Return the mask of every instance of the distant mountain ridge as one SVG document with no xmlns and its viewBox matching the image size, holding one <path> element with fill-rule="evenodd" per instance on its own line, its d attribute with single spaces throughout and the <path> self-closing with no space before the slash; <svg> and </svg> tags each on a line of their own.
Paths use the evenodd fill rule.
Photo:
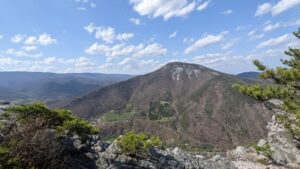
<svg viewBox="0 0 300 169">
<path fill-rule="evenodd" d="M 258 72 L 244 72 L 239 74 L 236 76 L 243 78 L 255 80 L 258 80 L 259 78 L 260 73 Z"/>
<path fill-rule="evenodd" d="M 139 132 L 144 132 L 154 135 L 159 135 L 167 144 L 184 146 L 185 145 L 206 148 L 215 148 L 227 149 L 238 145 L 249 144 L 265 136 L 266 131 L 265 127 L 271 115 L 262 104 L 248 97 L 241 94 L 231 87 L 235 83 L 251 83 L 251 80 L 243 79 L 236 76 L 226 74 L 198 65 L 178 62 L 170 63 L 151 73 L 135 77 L 131 79 L 93 91 L 87 94 L 69 101 L 61 102 L 51 105 L 53 107 L 60 107 L 70 109 L 76 114 L 82 117 L 95 121 L 101 129 L 102 136 L 110 137 L 116 135 L 132 130 Z"/>
<path fill-rule="evenodd" d="M 74 73 L 60 74 L 52 73 L 30 72 L 0 72 L 0 90 L 6 89 L 6 94 L 3 92 L 0 93 L 0 99 L 5 100 L 11 101 L 18 100 L 40 100 L 45 101 L 61 99 L 65 99 L 80 95 L 86 92 L 118 82 L 129 79 L 134 76 L 129 75 L 111 74 L 84 73 Z"/>
</svg>

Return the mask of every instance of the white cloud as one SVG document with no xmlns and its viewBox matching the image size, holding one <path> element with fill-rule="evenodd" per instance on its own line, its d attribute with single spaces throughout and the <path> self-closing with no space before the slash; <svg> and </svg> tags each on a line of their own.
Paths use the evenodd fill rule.
<svg viewBox="0 0 300 169">
<path fill-rule="evenodd" d="M 28 52 L 36 51 L 38 48 L 35 46 L 23 46 L 21 49 Z"/>
<path fill-rule="evenodd" d="M 223 32 L 217 35 L 206 34 L 201 38 L 199 39 L 190 46 L 189 47 L 185 49 L 184 53 L 187 54 L 189 54 L 200 48 L 216 43 L 220 42 L 228 32 L 226 31 L 224 32 Z"/>
<path fill-rule="evenodd" d="M 257 31 L 255 28 L 253 31 L 252 29 L 249 33 L 248 31 L 248 36 L 252 36 L 257 33 L 255 32 Z"/>
<path fill-rule="evenodd" d="M 270 12 L 272 8 L 272 5 L 269 3 L 266 3 L 262 4 L 258 6 L 256 11 L 255 16 L 260 16 Z"/>
<path fill-rule="evenodd" d="M 226 66 L 242 62 L 245 62 L 245 58 L 240 55 L 237 55 L 230 51 L 229 52 L 223 53 L 210 53 L 197 56 L 192 59 L 193 61 L 194 62 L 198 64 L 210 67 L 215 68 L 222 66 Z"/>
<path fill-rule="evenodd" d="M 211 1 L 206 1 L 204 2 L 197 7 L 198 8 L 196 9 L 201 11 L 207 8 L 210 2 Z"/>
<path fill-rule="evenodd" d="M 140 19 L 136 18 L 130 18 L 129 21 L 135 25 L 142 25 L 142 23 Z"/>
<path fill-rule="evenodd" d="M 3 39 L 4 36 L 0 34 L 0 40 Z"/>
<path fill-rule="evenodd" d="M 255 14 L 255 16 L 260 16 L 265 14 L 270 13 L 274 16 L 281 14 L 281 13 L 286 11 L 290 9 L 299 5 L 300 4 L 300 0 L 281 0 L 276 4 L 272 5 L 269 3 L 265 3 L 261 5 L 259 5 Z"/>
<path fill-rule="evenodd" d="M 6 50 L 6 52 L 4 52 L 8 55 L 11 55 L 21 57 L 36 58 L 38 58 L 42 56 L 44 54 L 40 53 L 36 53 L 32 54 L 33 53 L 27 53 L 27 52 L 22 50 L 18 50 L 10 48 L 11 49 Z"/>
<path fill-rule="evenodd" d="M 227 15 L 229 15 L 233 13 L 233 11 L 229 9 L 230 10 L 223 11 L 222 14 Z"/>
<path fill-rule="evenodd" d="M 291 40 L 291 36 L 288 34 L 286 34 L 279 37 L 275 38 L 272 38 L 266 41 L 264 41 L 257 45 L 257 48 L 264 48 L 268 47 L 275 46 L 285 43 L 289 42 Z"/>
<path fill-rule="evenodd" d="M 110 27 L 102 27 L 98 29 L 97 29 L 95 37 L 98 39 L 102 39 L 104 42 L 109 43 L 113 43 L 114 40 L 116 35 L 115 34 L 114 28 Z"/>
<path fill-rule="evenodd" d="M 300 19 L 291 19 L 291 20 L 284 22 L 278 22 L 273 24 L 270 22 L 266 22 L 266 25 L 263 30 L 265 32 L 269 32 L 276 29 L 280 28 L 284 28 L 292 26 L 300 26 Z"/>
<path fill-rule="evenodd" d="M 167 51 L 167 49 L 163 48 L 160 44 L 156 43 L 155 43 L 148 45 L 143 48 L 140 50 L 136 51 L 133 55 L 135 57 L 145 57 L 150 56 L 148 57 L 153 56 L 161 56 L 166 55 Z"/>
<path fill-rule="evenodd" d="M 11 38 L 11 42 L 14 43 L 19 43 L 23 41 L 26 36 L 27 35 L 21 34 L 15 34 L 17 35 L 13 35 L 15 36 Z"/>
<path fill-rule="evenodd" d="M 177 34 L 177 32 L 173 32 L 173 33 L 169 35 L 169 38 L 175 38 Z"/>
<path fill-rule="evenodd" d="M 8 49 L 6 52 L 6 54 L 11 55 L 19 56 L 20 57 L 27 56 L 27 53 L 23 51 L 19 51 L 14 49 Z"/>
<path fill-rule="evenodd" d="M 49 58 L 44 58 L 42 62 L 43 63 L 47 65 L 51 65 L 57 63 L 58 63 L 58 59 L 55 57 L 47 57 Z"/>
<path fill-rule="evenodd" d="M 148 16 L 154 18 L 162 16 L 165 20 L 167 20 L 173 17 L 181 17 L 185 16 L 195 10 L 197 3 L 193 1 L 194 2 L 190 2 L 187 0 L 172 0 L 168 1 L 164 0 L 154 0 L 156 1 L 150 0 L 129 0 L 132 5 L 133 3 L 133 9 L 138 13 L 143 16 Z"/>
<path fill-rule="evenodd" d="M 90 33 L 90 34 L 94 32 L 95 28 L 94 23 L 89 23 L 89 25 L 85 26 L 84 29 L 85 30 Z"/>
<path fill-rule="evenodd" d="M 45 46 L 49 45 L 54 44 L 58 41 L 57 40 L 51 37 L 51 35 L 44 33 L 41 35 L 40 35 L 38 40 L 39 44 Z"/>
<path fill-rule="evenodd" d="M 280 0 L 277 4 L 272 7 L 272 15 L 275 16 L 287 10 L 300 4 L 300 0 Z"/>
<path fill-rule="evenodd" d="M 134 37 L 134 34 L 132 33 L 121 33 L 123 34 L 118 34 L 116 37 L 117 40 L 122 41 L 126 41 Z"/>
<path fill-rule="evenodd" d="M 250 40 L 255 40 L 263 38 L 265 36 L 262 32 L 261 34 L 256 34 L 252 36 L 250 36 Z"/>
<path fill-rule="evenodd" d="M 35 45 L 37 42 L 37 38 L 33 36 L 31 36 L 27 38 L 24 43 L 27 45 Z"/>
<path fill-rule="evenodd" d="M 157 61 L 150 59 L 147 60 L 143 59 L 139 59 L 131 57 L 127 57 L 129 58 L 126 58 L 120 62 L 115 66 L 113 67 L 118 67 L 120 68 L 122 72 L 124 72 L 132 74 L 136 74 L 137 72 L 140 74 L 152 71 L 159 68 L 161 65 L 162 64 L 158 61 Z"/>
<path fill-rule="evenodd" d="M 86 53 L 93 55 L 100 54 L 100 55 L 104 55 L 106 56 L 108 61 L 120 56 L 130 56 L 137 57 L 158 56 L 162 56 L 166 54 L 167 53 L 167 49 L 163 48 L 160 44 L 154 43 L 147 45 L 142 44 L 136 45 L 130 45 L 120 44 L 112 46 L 110 46 L 102 44 L 95 43 L 92 45 L 87 49 L 86 48 Z"/>
<path fill-rule="evenodd" d="M 236 39 L 233 39 L 221 45 L 221 49 L 226 50 L 230 48 L 236 44 L 240 39 L 238 38 L 234 38 Z"/>
<path fill-rule="evenodd" d="M 118 34 L 116 33 L 114 28 L 110 27 L 105 27 L 99 26 L 101 27 L 96 26 L 92 23 L 91 23 L 83 28 L 91 34 L 94 32 L 95 32 L 95 38 L 100 39 L 106 43 L 112 43 L 116 40 L 121 41 L 126 41 L 134 37 L 134 34 L 132 33 L 124 33 Z"/>
<path fill-rule="evenodd" d="M 75 67 L 84 68 L 90 68 L 94 66 L 95 66 L 95 64 L 91 62 L 88 58 L 84 57 L 79 57 L 81 58 L 75 59 L 73 61 L 75 65 Z"/>
<path fill-rule="evenodd" d="M 211 54 L 207 54 L 194 57 L 193 60 L 195 62 L 202 65 L 208 65 L 217 63 L 226 61 L 228 58 L 222 53 L 213 53 Z"/>
<path fill-rule="evenodd" d="M 96 8 L 97 7 L 95 3 L 90 3 L 91 8 Z"/>
<path fill-rule="evenodd" d="M 282 25 L 280 23 L 272 24 L 271 23 L 267 25 L 263 30 L 265 32 L 269 32 L 280 27 Z"/>
<path fill-rule="evenodd" d="M 24 44 L 29 45 L 40 45 L 45 46 L 49 45 L 54 44 L 58 41 L 57 40 L 51 37 L 51 35 L 44 33 L 39 36 L 38 37 L 32 36 L 27 37 L 24 43 Z"/>
<path fill-rule="evenodd" d="M 195 41 L 194 38 L 184 38 L 183 41 L 185 43 L 190 44 L 194 42 Z"/>
<path fill-rule="evenodd" d="M 254 29 L 250 31 L 250 33 L 249 31 L 247 35 L 249 36 L 250 40 L 254 40 L 263 38 L 265 35 L 262 33 L 258 33 L 257 29 Z"/>
<path fill-rule="evenodd" d="M 9 57 L 1 57 L 0 55 L 0 65 L 4 66 L 7 65 L 17 65 L 21 63 L 21 61 L 20 60 L 16 60 Z"/>
</svg>

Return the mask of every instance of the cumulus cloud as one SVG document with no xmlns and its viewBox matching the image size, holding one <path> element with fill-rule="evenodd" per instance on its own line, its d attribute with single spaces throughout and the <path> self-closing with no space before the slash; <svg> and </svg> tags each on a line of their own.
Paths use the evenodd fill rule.
<svg viewBox="0 0 300 169">
<path fill-rule="evenodd" d="M 195 51 L 206 46 L 217 43 L 223 40 L 225 35 L 229 32 L 226 31 L 224 32 L 219 33 L 221 34 L 216 35 L 206 34 L 202 36 L 204 37 L 202 37 L 192 44 L 192 45 L 185 49 L 184 53 L 186 54 L 190 54 Z"/>
<path fill-rule="evenodd" d="M 90 24 L 84 27 L 84 28 L 87 32 L 91 34 L 95 32 L 95 38 L 100 39 L 106 43 L 112 43 L 116 40 L 121 41 L 126 41 L 134 37 L 134 34 L 132 33 L 124 33 L 118 34 L 116 33 L 114 28 L 110 27 L 106 27 L 100 26 L 101 27 L 96 26 L 92 23 L 90 23 Z"/>
<path fill-rule="evenodd" d="M 269 3 L 266 3 L 259 5 L 256 11 L 255 16 L 259 16 L 269 13 L 271 13 L 273 17 L 274 16 L 278 15 L 290 9 L 299 5 L 300 4 L 300 0 L 280 0 L 279 2 L 273 5 Z"/>
<path fill-rule="evenodd" d="M 58 41 L 50 36 L 52 35 L 50 35 L 45 33 L 41 35 L 40 34 L 38 41 L 39 44 L 45 46 L 49 45 L 54 44 Z"/>
<path fill-rule="evenodd" d="M 15 35 L 11 38 L 11 42 L 14 43 L 19 43 L 23 41 L 26 36 L 27 35 L 21 34 L 17 34 Z"/>
<path fill-rule="evenodd" d="M 36 45 L 47 46 L 53 44 L 54 44 L 58 41 L 50 36 L 52 35 L 46 34 L 48 33 L 44 33 L 38 36 L 39 37 L 33 36 L 27 36 L 29 37 L 22 35 L 16 35 L 10 40 L 14 43 L 19 43 L 23 41 L 24 39 L 24 44 L 27 45 Z"/>
<path fill-rule="evenodd" d="M 5 54 L 18 56 L 21 57 L 29 55 L 25 52 L 20 50 L 21 51 L 13 49 L 8 49 L 6 52 L 7 53 Z"/>
<path fill-rule="evenodd" d="M 74 63 L 75 67 L 84 68 L 89 68 L 94 66 L 96 65 L 87 58 L 85 57 L 80 57 L 80 58 L 72 60 Z"/>
<path fill-rule="evenodd" d="M 39 49 L 35 46 L 23 46 L 21 49 L 28 52 L 36 51 Z"/>
<path fill-rule="evenodd" d="M 0 34 L 0 40 L 3 39 L 4 36 Z"/>
<path fill-rule="evenodd" d="M 143 16 L 148 16 L 152 18 L 161 17 L 162 17 L 166 20 L 167 20 L 173 17 L 182 17 L 187 15 L 196 9 L 197 4 L 195 1 L 191 2 L 187 0 L 172 0 L 168 1 L 164 0 L 154 0 L 156 1 L 150 0 L 129 0 L 131 5 L 133 5 L 133 9 L 138 13 Z"/>
<path fill-rule="evenodd" d="M 95 44 L 91 45 L 87 50 L 86 48 L 86 53 L 93 55 L 97 54 L 104 55 L 106 56 L 108 61 L 120 56 L 129 56 L 138 57 L 157 56 L 162 56 L 166 54 L 167 53 L 167 49 L 163 48 L 160 44 L 156 43 L 145 45 L 144 44 L 134 45 L 118 44 L 113 46 L 109 46 L 104 44 L 93 43 Z"/>
<path fill-rule="evenodd" d="M 257 45 L 257 48 L 264 48 L 268 47 L 275 46 L 291 41 L 292 38 L 291 37 L 289 34 L 286 34 L 279 37 L 275 38 L 268 39 L 270 40 L 264 41 L 262 42 Z"/>
<path fill-rule="evenodd" d="M 11 55 L 21 57 L 36 58 L 38 58 L 42 56 L 42 53 L 27 53 L 27 51 L 23 50 L 18 50 L 11 48 L 5 51 L 7 52 L 4 52 L 8 55 Z"/>
<path fill-rule="evenodd" d="M 130 18 L 129 21 L 135 25 L 142 25 L 142 23 L 140 19 L 136 18 Z"/>
<path fill-rule="evenodd" d="M 17 65 L 21 63 L 21 61 L 20 60 L 16 60 L 10 57 L 6 57 L 0 56 L 0 64 L 1 66 L 12 65 Z"/>
</svg>

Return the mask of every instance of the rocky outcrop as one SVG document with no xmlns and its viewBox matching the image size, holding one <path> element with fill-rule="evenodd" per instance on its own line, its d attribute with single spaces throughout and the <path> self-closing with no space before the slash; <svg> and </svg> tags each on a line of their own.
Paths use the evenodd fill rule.
<svg viewBox="0 0 300 169">
<path fill-rule="evenodd" d="M 229 161 L 223 157 L 219 156 L 214 157 L 206 160 L 203 156 L 193 156 L 185 152 L 178 148 L 172 149 L 163 150 L 159 150 L 155 148 L 150 149 L 146 155 L 141 157 L 132 157 L 124 155 L 121 151 L 115 141 L 114 143 L 109 146 L 105 151 L 99 153 L 99 168 L 112 169 L 163 169 L 167 168 L 172 169 L 236 169 L 236 167 Z"/>
<path fill-rule="evenodd" d="M 271 123 L 270 121 L 266 127 L 268 132 L 266 139 L 261 139 L 256 146 L 261 147 L 268 146 L 270 152 L 270 158 L 256 152 L 255 148 L 252 147 L 248 148 L 240 146 L 233 150 L 227 152 L 227 157 L 232 161 L 234 165 L 241 169 L 248 168 L 262 168 L 267 167 L 276 169 L 279 168 L 289 168 L 296 169 L 300 168 L 300 151 L 297 147 L 297 141 L 293 137 L 290 131 L 281 124 L 276 121 L 276 115 L 285 114 L 285 112 L 280 109 L 280 105 L 282 105 L 282 102 L 278 100 L 271 100 L 265 104 L 276 114 L 272 118 Z M 293 118 L 293 115 L 289 115 L 290 118 Z"/>
</svg>

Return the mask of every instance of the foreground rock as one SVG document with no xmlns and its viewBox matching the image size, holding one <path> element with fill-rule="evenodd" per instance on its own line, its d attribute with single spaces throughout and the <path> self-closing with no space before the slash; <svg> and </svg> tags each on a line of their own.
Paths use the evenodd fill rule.
<svg viewBox="0 0 300 169">
<path fill-rule="evenodd" d="M 285 114 L 285 112 L 280 109 L 281 102 L 277 100 L 272 100 L 267 103 L 267 106 L 276 114 L 272 117 L 272 121 L 266 126 L 268 133 L 266 140 L 265 139 L 261 139 L 256 146 L 261 147 L 268 146 L 269 151 L 271 152 L 269 158 L 263 155 L 258 153 L 253 147 L 248 148 L 240 146 L 233 150 L 227 152 L 227 158 L 231 160 L 235 166 L 241 169 L 250 168 L 260 169 L 261 168 L 266 168 L 266 167 L 275 169 L 280 168 L 289 168 L 296 169 L 300 168 L 300 151 L 297 147 L 297 140 L 294 139 L 290 131 L 282 125 L 276 121 L 275 115 Z M 293 118 L 291 114 L 289 118 Z"/>
<path fill-rule="evenodd" d="M 132 157 L 124 155 L 119 148 L 115 142 L 109 146 L 104 152 L 99 152 L 99 167 L 109 169 L 141 169 L 139 168 L 148 169 L 166 169 L 164 168 L 173 169 L 237 169 L 231 162 L 224 158 L 220 156 L 216 156 L 210 159 L 206 159 L 202 156 L 193 156 L 179 149 L 179 148 L 163 150 L 159 150 L 154 148 L 149 150 L 148 153 L 143 156 L 139 157 Z"/>
</svg>

